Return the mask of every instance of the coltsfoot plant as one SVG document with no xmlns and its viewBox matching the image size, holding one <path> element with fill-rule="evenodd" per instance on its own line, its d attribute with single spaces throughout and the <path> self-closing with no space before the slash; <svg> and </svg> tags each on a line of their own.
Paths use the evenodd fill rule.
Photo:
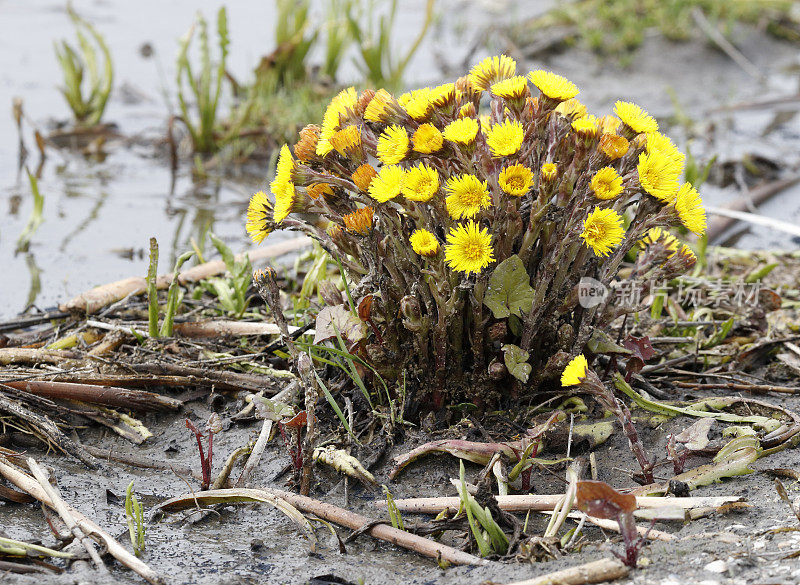
<svg viewBox="0 0 800 585">
<path fill-rule="evenodd" d="M 685 158 L 650 115 L 632 103 L 617 101 L 612 115 L 595 117 L 576 99 L 579 89 L 565 78 L 542 69 L 518 76 L 515 61 L 505 56 L 486 58 L 457 82 L 415 90 L 396 97 L 385 90 L 344 90 L 331 102 L 320 125 L 305 126 L 295 147 L 282 147 L 270 196 L 260 191 L 251 198 L 246 227 L 253 240 L 260 243 L 274 229 L 298 230 L 309 235 L 342 264 L 348 279 L 348 300 L 332 294 L 317 319 L 317 343 L 326 336 L 346 338 L 348 349 L 373 366 L 386 380 L 406 381 L 407 398 L 427 409 L 467 401 L 483 409 L 523 398 L 543 388 L 559 386 L 558 376 L 573 355 L 603 351 L 603 332 L 617 317 L 643 308 L 638 301 L 621 306 L 611 294 L 587 300 L 579 293 L 589 277 L 607 288 L 617 279 L 626 257 L 625 279 L 636 284 L 643 300 L 655 282 L 684 273 L 696 263 L 693 253 L 664 228 L 682 225 L 696 234 L 704 233 L 706 220 L 701 198 L 691 184 L 680 184 Z"/>
</svg>

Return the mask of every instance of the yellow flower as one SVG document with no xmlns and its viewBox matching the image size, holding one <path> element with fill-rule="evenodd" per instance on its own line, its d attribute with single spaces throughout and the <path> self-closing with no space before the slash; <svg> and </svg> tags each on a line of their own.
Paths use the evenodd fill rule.
<svg viewBox="0 0 800 585">
<path fill-rule="evenodd" d="M 617 134 L 617 131 L 621 122 L 618 118 L 612 115 L 605 115 L 600 117 L 598 121 L 599 123 L 601 133 L 613 134 Z"/>
<path fill-rule="evenodd" d="M 402 95 L 398 98 L 398 102 L 403 106 L 406 111 L 414 120 L 419 121 L 426 119 L 431 113 L 433 106 L 431 102 L 431 92 L 429 88 L 422 88 Z"/>
<path fill-rule="evenodd" d="M 447 244 L 445 248 L 445 261 L 451 269 L 466 273 L 477 273 L 481 271 L 494 261 L 493 250 L 491 243 L 491 236 L 486 229 L 481 227 L 470 219 L 466 224 L 459 224 L 451 229 L 447 237 Z"/>
<path fill-rule="evenodd" d="M 589 247 L 593 249 L 596 255 L 601 256 L 608 256 L 611 250 L 620 244 L 624 236 L 624 230 L 622 226 L 623 219 L 617 212 L 612 209 L 606 209 L 594 208 L 585 220 L 584 227 L 581 237 Z"/>
<path fill-rule="evenodd" d="M 464 104 L 460 107 L 459 112 L 457 118 L 473 118 L 477 115 L 475 105 L 471 102 Z"/>
<path fill-rule="evenodd" d="M 447 83 L 431 89 L 430 100 L 433 105 L 438 108 L 448 108 L 454 104 L 456 97 L 456 89 L 454 83 Z"/>
<path fill-rule="evenodd" d="M 577 99 L 573 98 L 561 102 L 554 110 L 565 117 L 569 117 L 573 119 L 581 118 L 587 115 L 587 107 Z"/>
<path fill-rule="evenodd" d="M 552 72 L 543 70 L 537 70 L 529 73 L 528 77 L 535 86 L 547 97 L 560 102 L 574 98 L 579 92 L 578 88 L 571 82 L 565 78 Z"/>
<path fill-rule="evenodd" d="M 616 101 L 614 110 L 616 114 L 621 120 L 625 124 L 637 134 L 642 133 L 654 132 L 658 130 L 658 125 L 655 119 L 638 106 L 630 102 Z"/>
<path fill-rule="evenodd" d="M 623 183 L 622 179 L 613 167 L 608 166 L 599 170 L 591 179 L 591 188 L 594 194 L 598 199 L 609 200 L 618 196 L 623 190 Z"/>
<path fill-rule="evenodd" d="M 477 93 L 481 92 L 489 88 L 492 84 L 514 76 L 516 71 L 516 62 L 508 56 L 500 55 L 501 56 L 488 57 L 472 68 L 469 75 L 469 80 L 473 90 Z"/>
<path fill-rule="evenodd" d="M 330 139 L 340 127 L 341 121 L 341 116 L 349 110 L 353 110 L 357 102 L 357 96 L 354 88 L 350 87 L 340 92 L 331 102 L 327 108 L 323 118 L 319 140 L 316 146 L 316 154 L 323 157 L 333 150 L 333 146 L 330 143 Z"/>
<path fill-rule="evenodd" d="M 651 153 L 657 152 L 667 157 L 682 173 L 685 162 L 685 156 L 676 146 L 670 138 L 656 131 L 652 132 L 646 134 L 646 152 Z"/>
<path fill-rule="evenodd" d="M 531 169 L 519 163 L 512 166 L 507 167 L 502 170 L 499 176 L 499 184 L 502 190 L 506 193 L 513 196 L 522 196 L 527 193 L 533 181 L 533 173 Z"/>
<path fill-rule="evenodd" d="M 667 250 L 671 251 L 670 257 L 676 253 L 680 244 L 676 238 L 671 234 L 663 230 L 659 227 L 655 227 L 650 229 L 638 243 L 643 249 L 658 242 L 665 246 Z"/>
<path fill-rule="evenodd" d="M 475 140 L 479 127 L 478 123 L 474 118 L 466 117 L 454 121 L 448 124 L 444 129 L 443 134 L 444 138 L 452 142 L 463 145 L 469 145 Z"/>
<path fill-rule="evenodd" d="M 402 192 L 405 197 L 410 200 L 422 202 L 427 202 L 438 192 L 439 186 L 439 174 L 435 169 L 423 164 L 422 164 L 407 171 L 403 183 Z"/>
<path fill-rule="evenodd" d="M 687 182 L 682 185 L 678 191 L 675 202 L 675 208 L 682 223 L 685 227 L 696 235 L 701 236 L 705 233 L 706 227 L 706 215 L 701 196 L 693 186 Z"/>
<path fill-rule="evenodd" d="M 352 173 L 351 177 L 355 185 L 362 191 L 366 191 L 368 190 L 372 180 L 377 174 L 374 168 L 369 164 L 364 163 L 360 166 Z"/>
<path fill-rule="evenodd" d="M 486 182 L 481 182 L 475 175 L 463 174 L 457 177 L 449 178 L 446 183 L 446 189 L 449 195 L 446 199 L 446 207 L 448 212 L 453 219 L 473 218 L 480 210 L 491 206 L 491 199 Z"/>
<path fill-rule="evenodd" d="M 391 125 L 385 129 L 378 139 L 377 148 L 377 158 L 382 162 L 389 165 L 396 164 L 402 161 L 408 153 L 409 147 L 409 137 L 404 127 L 397 125 Z"/>
<path fill-rule="evenodd" d="M 430 232 L 424 229 L 417 229 L 411 234 L 409 238 L 413 251 L 420 255 L 429 257 L 437 254 L 440 246 L 439 242 L 435 236 Z"/>
<path fill-rule="evenodd" d="M 524 130 L 522 124 L 518 121 L 507 119 L 504 123 L 492 125 L 486 136 L 486 142 L 495 157 L 505 156 L 509 156 L 518 152 L 522 144 L 524 137 Z"/>
<path fill-rule="evenodd" d="M 400 166 L 394 165 L 387 165 L 382 167 L 379 173 L 372 180 L 369 186 L 369 195 L 374 199 L 380 202 L 386 202 L 398 196 L 401 192 L 405 176 L 405 172 Z"/>
<path fill-rule="evenodd" d="M 587 375 L 588 365 L 587 360 L 583 354 L 580 354 L 572 359 L 562 372 L 561 383 L 563 387 L 579 385 Z"/>
<path fill-rule="evenodd" d="M 325 197 L 333 195 L 334 192 L 330 184 L 324 183 L 314 183 L 307 186 L 306 190 L 308 195 L 310 199 L 315 200 L 321 196 Z"/>
<path fill-rule="evenodd" d="M 412 136 L 413 150 L 425 154 L 430 154 L 438 151 L 442 148 L 443 142 L 443 135 L 436 127 L 431 124 L 427 123 L 419 126 L 419 127 Z"/>
<path fill-rule="evenodd" d="M 615 160 L 620 158 L 626 154 L 629 149 L 629 141 L 624 137 L 610 133 L 603 133 L 600 139 L 599 150 L 608 157 L 609 160 Z"/>
<path fill-rule="evenodd" d="M 330 143 L 337 152 L 343 156 L 351 156 L 360 151 L 361 145 L 361 127 L 354 125 L 349 125 L 343 129 L 336 132 L 330 139 Z"/>
<path fill-rule="evenodd" d="M 558 170 L 557 165 L 551 162 L 543 164 L 540 170 L 540 180 L 544 182 L 549 182 L 554 181 L 557 176 Z"/>
<path fill-rule="evenodd" d="M 253 242 L 257 243 L 261 243 L 270 232 L 267 223 L 272 211 L 271 205 L 265 191 L 258 191 L 251 198 L 247 211 L 246 230 Z"/>
<path fill-rule="evenodd" d="M 527 79 L 522 76 L 515 76 L 495 83 L 491 85 L 491 92 L 495 95 L 502 98 L 510 100 L 518 100 L 525 96 L 528 89 Z"/>
<path fill-rule="evenodd" d="M 316 147 L 319 139 L 320 129 L 317 125 L 307 125 L 299 132 L 300 138 L 294 148 L 295 155 L 302 163 L 307 163 L 316 156 Z"/>
<path fill-rule="evenodd" d="M 295 169 L 295 164 L 288 146 L 284 145 L 280 151 L 277 164 L 275 177 L 270 186 L 272 192 L 275 197 L 275 202 L 273 218 L 275 223 L 281 223 L 290 213 L 294 204 L 295 198 L 295 187 L 291 179 L 292 173 Z"/>
<path fill-rule="evenodd" d="M 640 184 L 647 193 L 665 202 L 669 203 L 674 201 L 678 188 L 678 180 L 681 170 L 667 156 L 660 152 L 654 151 L 650 153 L 640 153 L 637 168 Z"/>
<path fill-rule="evenodd" d="M 348 232 L 364 236 L 368 235 L 372 228 L 373 223 L 374 211 L 372 207 L 366 206 L 343 216 L 343 221 Z"/>
<path fill-rule="evenodd" d="M 364 119 L 372 122 L 381 123 L 385 123 L 394 118 L 399 111 L 399 106 L 396 102 L 391 94 L 385 89 L 381 89 L 376 92 L 374 96 L 367 106 L 364 115 Z"/>
<path fill-rule="evenodd" d="M 578 135 L 584 138 L 593 138 L 598 134 L 599 128 L 597 118 L 591 114 L 572 121 L 571 126 Z"/>
</svg>

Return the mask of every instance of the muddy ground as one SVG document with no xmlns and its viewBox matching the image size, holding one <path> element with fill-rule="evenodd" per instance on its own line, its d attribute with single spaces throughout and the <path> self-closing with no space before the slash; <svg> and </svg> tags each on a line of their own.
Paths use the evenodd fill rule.
<svg viewBox="0 0 800 585">
<path fill-rule="evenodd" d="M 776 174 L 793 172 L 800 161 L 800 120 L 796 117 L 797 102 L 780 106 L 708 114 L 721 106 L 797 92 L 798 48 L 743 29 L 735 36 L 738 47 L 767 75 L 766 81 L 754 80 L 723 54 L 700 40 L 677 45 L 656 37 L 648 38 L 630 68 L 623 69 L 576 48 L 524 66 L 546 65 L 572 78 L 582 89 L 581 97 L 594 111 L 608 112 L 616 98 L 633 99 L 665 121 L 675 112 L 667 87 L 673 88 L 687 114 L 697 122 L 697 136 L 689 143 L 695 156 L 706 157 L 713 152 L 734 163 L 745 153 L 758 154 L 777 163 Z M 579 553 L 545 563 L 505 562 L 483 568 L 455 567 L 442 571 L 434 562 L 362 536 L 348 546 L 344 556 L 325 529 L 317 530 L 322 545 L 317 554 L 309 555 L 305 541 L 280 513 L 265 506 L 227 508 L 197 524 L 180 522 L 177 517 L 148 525 L 146 561 L 173 584 L 262 583 L 304 584 L 311 577 L 332 574 L 356 583 L 476 584 L 489 580 L 502 584 L 607 556 L 621 545 L 607 542 L 598 528 L 586 527 L 586 544 Z M 629 583 L 799 583 L 800 560 L 782 558 L 800 549 L 800 532 L 765 533 L 776 527 L 797 526 L 797 521 L 777 496 L 771 476 L 757 473 L 698 490 L 696 495 L 737 495 L 746 497 L 753 507 L 747 511 L 698 520 L 684 526 L 658 525 L 678 537 L 675 542 L 650 544 L 643 553 L 650 563 L 632 573 Z M 65 500 L 127 542 L 122 499 L 131 479 L 147 510 L 166 497 L 186 492 L 186 482 L 173 474 L 130 469 L 118 464 L 104 464 L 94 473 L 56 454 L 45 455 L 36 447 L 29 451 L 54 468 Z M 183 416 L 204 421 L 213 408 L 207 403 L 193 401 L 179 417 L 145 417 L 145 422 L 156 436 L 135 450 L 156 459 L 196 466 L 194 440 L 183 425 Z M 395 497 L 454 494 L 448 480 L 458 475 L 458 462 L 441 455 L 415 464 L 389 485 Z M 36 506 L 0 505 L 0 527 L 10 538 L 52 540 Z M 635 463 L 620 433 L 598 450 L 600 477 L 618 488 L 635 485 L 620 469 L 634 469 Z M 285 478 L 274 478 L 288 463 L 285 449 L 276 441 L 266 452 L 252 484 L 283 487 Z M 232 425 L 215 442 L 216 463 L 259 431 L 258 424 Z M 791 237 L 763 228 L 752 228 L 738 239 L 739 246 L 797 248 Z M 800 187 L 793 188 L 759 210 L 788 221 L 800 220 Z M 311 495 L 342 505 L 344 496 L 341 482 L 332 472 L 321 470 Z M 95 582 L 93 575 L 69 572 L 57 577 L 0 575 L 3 584 Z M 239 220 L 246 198 L 232 189 L 208 205 L 223 210 L 222 226 Z M 72 287 L 143 273 L 143 261 L 133 261 L 93 277 L 70 280 Z M 800 469 L 800 452 L 792 449 L 756 462 L 756 469 L 781 468 Z M 135 448 L 95 428 L 79 431 L 84 443 L 128 450 Z M 376 516 L 372 503 L 379 495 L 351 485 L 349 507 Z M 738 195 L 737 188 L 707 184 L 702 192 L 709 204 L 720 204 Z M 54 266 L 70 257 L 89 262 L 87 243 L 76 237 L 83 251 L 55 254 L 51 274 L 64 278 Z M 538 493 L 559 493 L 564 487 L 556 480 L 545 475 L 533 478 Z M 659 453 L 668 429 L 659 428 L 646 432 L 646 445 Z M 210 402 L 223 419 L 237 411 L 235 399 Z M 114 579 L 121 583 L 141 583 L 132 573 L 114 568 Z M 765 399 L 798 411 L 798 399 L 770 396 Z M 43 298 L 50 300 L 66 297 L 65 290 L 51 283 Z M 384 461 L 375 471 L 378 482 L 387 482 L 388 463 Z M 6 307 L 19 305 L 21 295 L 2 296 Z M 144 196 L 158 202 L 164 191 L 159 187 Z M 141 163 L 125 171 L 137 175 L 150 167 Z M 116 171 L 114 165 L 92 169 L 92 175 Z M 413 438 L 388 455 L 408 450 L 416 444 Z M 799 486 L 787 481 L 790 497 L 797 498 Z M 674 136 L 693 134 L 675 124 Z M 40 252 L 46 253 L 48 239 L 40 235 Z M 184 200 L 185 209 L 204 209 Z M 229 229 L 229 242 L 239 238 Z M 24 273 L 17 284 L 27 286 Z M 3 246 L 10 242 L 5 232 Z"/>
</svg>

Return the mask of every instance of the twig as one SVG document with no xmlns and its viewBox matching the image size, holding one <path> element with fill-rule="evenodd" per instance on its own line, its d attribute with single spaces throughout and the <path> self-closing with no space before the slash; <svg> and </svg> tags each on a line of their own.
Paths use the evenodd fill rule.
<svg viewBox="0 0 800 585">
<path fill-rule="evenodd" d="M 47 475 L 44 471 L 33 458 L 29 457 L 26 461 L 29 468 L 34 477 L 50 499 L 52 506 L 62 519 L 68 529 L 71 533 L 85 549 L 97 569 L 106 574 L 108 573 L 108 569 L 103 562 L 88 535 L 81 530 L 76 521 L 68 509 L 66 504 L 60 496 L 56 489 L 50 484 Z"/>
<path fill-rule="evenodd" d="M 706 205 L 706 211 L 711 215 L 717 215 L 766 227 L 795 236 L 800 236 L 800 227 L 785 221 L 765 216 L 743 211 L 734 210 L 713 206 Z"/>
<path fill-rule="evenodd" d="M 124 548 L 112 537 L 95 523 L 70 506 L 66 505 L 69 512 L 84 532 L 92 533 L 102 539 L 110 554 L 121 563 L 141 576 L 150 583 L 154 585 L 165 585 L 164 580 L 147 565 Z M 0 475 L 50 508 L 54 508 L 54 504 L 43 488 L 36 480 L 12 466 L 4 456 L 0 455 Z"/>
<path fill-rule="evenodd" d="M 177 410 L 184 404 L 179 400 L 144 391 L 126 389 L 119 387 L 94 385 L 56 381 L 31 381 L 21 382 L 4 382 L 4 385 L 36 395 L 53 399 L 61 399 L 72 400 L 111 407 L 116 407 L 133 410 Z"/>
<path fill-rule="evenodd" d="M 741 498 L 733 496 L 677 497 L 639 496 L 636 504 L 640 508 L 672 508 L 691 509 L 701 507 L 718 507 L 729 503 L 745 501 Z M 500 510 L 512 512 L 522 512 L 530 510 L 539 511 L 552 511 L 556 505 L 564 496 L 563 494 L 549 495 L 531 495 L 522 495 L 495 496 Z M 405 512 L 428 514 L 437 514 L 448 508 L 455 510 L 459 508 L 459 497 L 431 497 L 400 499 L 393 500 L 399 510 Z M 385 500 L 377 500 L 373 503 L 376 507 L 385 508 L 387 505 Z"/>
<path fill-rule="evenodd" d="M 538 576 L 532 579 L 510 583 L 506 585 L 585 585 L 615 580 L 627 576 L 630 569 L 617 559 L 603 559 Z"/>
<path fill-rule="evenodd" d="M 758 81 L 762 81 L 765 77 L 762 71 L 757 67 L 748 59 L 710 23 L 703 12 L 699 7 L 692 10 L 692 16 L 698 26 L 708 37 L 713 42 L 749 75 Z"/>
<path fill-rule="evenodd" d="M 757 393 L 771 392 L 789 394 L 800 394 L 800 387 L 777 386 L 773 385 L 736 383 L 732 382 L 706 383 L 697 383 L 676 381 L 672 383 L 678 387 L 698 390 L 703 389 L 724 389 L 738 391 L 756 392 Z"/>
<path fill-rule="evenodd" d="M 220 498 L 225 498 L 230 493 L 252 492 L 256 495 L 264 492 L 281 499 L 303 512 L 313 514 L 323 519 L 354 530 L 360 530 L 365 526 L 372 526 L 363 532 L 376 538 L 419 553 L 425 556 L 458 565 L 489 565 L 489 561 L 440 543 L 393 527 L 339 507 L 302 495 L 266 488 L 255 490 L 240 489 L 232 490 L 221 490 L 198 492 L 195 496 L 198 502 L 213 504 Z M 182 510 L 190 496 L 184 495 L 163 502 L 159 507 L 166 511 Z"/>
</svg>

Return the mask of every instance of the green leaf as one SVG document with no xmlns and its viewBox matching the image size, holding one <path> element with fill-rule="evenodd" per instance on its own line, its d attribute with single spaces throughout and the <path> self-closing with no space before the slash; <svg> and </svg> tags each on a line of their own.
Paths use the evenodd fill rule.
<svg viewBox="0 0 800 585">
<path fill-rule="evenodd" d="M 605 333 L 599 329 L 594 329 L 594 330 L 590 338 L 587 342 L 587 349 L 594 354 L 624 354 L 628 355 L 632 354 L 632 351 L 616 343 Z"/>
<path fill-rule="evenodd" d="M 531 365 L 526 361 L 529 359 L 529 353 L 517 346 L 512 344 L 506 344 L 501 347 L 504 354 L 504 361 L 509 373 L 522 382 L 527 382 L 532 369 Z"/>
<path fill-rule="evenodd" d="M 490 278 L 484 300 L 484 304 L 491 310 L 495 318 L 500 319 L 529 312 L 532 307 L 534 296 L 534 291 L 530 284 L 530 278 L 519 256 L 513 255 L 498 265 Z"/>
</svg>

